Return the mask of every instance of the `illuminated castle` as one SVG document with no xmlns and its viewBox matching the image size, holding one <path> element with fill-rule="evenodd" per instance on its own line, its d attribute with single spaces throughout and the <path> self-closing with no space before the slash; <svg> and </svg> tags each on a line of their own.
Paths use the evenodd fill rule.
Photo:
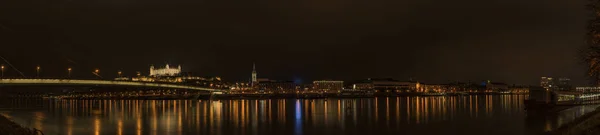
<svg viewBox="0 0 600 135">
<path fill-rule="evenodd" d="M 170 68 L 168 64 L 163 68 L 155 69 L 153 65 L 151 66 L 150 67 L 150 76 L 175 76 L 179 75 L 181 71 L 181 67 L 180 65 L 176 68 Z"/>
</svg>

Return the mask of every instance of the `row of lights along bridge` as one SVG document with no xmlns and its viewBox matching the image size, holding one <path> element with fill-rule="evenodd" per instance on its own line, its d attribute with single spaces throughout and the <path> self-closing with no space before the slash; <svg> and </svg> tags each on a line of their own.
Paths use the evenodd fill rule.
<svg viewBox="0 0 600 135">
<path fill-rule="evenodd" d="M 0 77 L 3 78 L 4 78 L 4 74 L 5 72 L 6 66 L 2 65 L 0 65 L 1 72 L 1 76 Z M 35 71 L 36 69 L 36 77 L 39 78 L 40 76 L 41 68 L 40 66 L 36 66 Z M 99 73 L 101 71 L 98 69 L 94 69 L 92 73 L 101 79 L 102 78 Z M 71 74 L 73 69 L 70 67 L 66 69 L 67 73 L 67 77 L 70 78 L 71 78 Z M 119 77 L 123 74 L 122 73 L 121 71 L 116 72 L 118 73 Z M 138 74 L 139 76 L 139 73 Z"/>
</svg>

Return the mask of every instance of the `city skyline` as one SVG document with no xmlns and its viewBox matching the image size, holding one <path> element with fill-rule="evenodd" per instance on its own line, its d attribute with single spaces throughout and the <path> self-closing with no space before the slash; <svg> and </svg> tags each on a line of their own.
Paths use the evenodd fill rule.
<svg viewBox="0 0 600 135">
<path fill-rule="evenodd" d="M 600 0 L 361 0 L 82 0 L 9 0 L 0 2 L 0 135 L 77 135 L 81 134 L 156 135 L 235 135 L 239 134 L 268 135 L 396 135 L 400 134 L 433 135 L 439 134 L 476 135 L 600 134 L 600 31 Z"/>
<path fill-rule="evenodd" d="M 494 80 L 519 84 L 537 84 L 540 76 L 570 77 L 575 84 L 583 85 L 588 84 L 585 67 L 577 54 L 585 45 L 585 25 L 586 18 L 585 1 L 553 1 L 541 5 L 537 2 L 512 0 L 499 2 L 476 2 L 471 0 L 451 1 L 440 1 L 436 4 L 415 2 L 401 3 L 383 0 L 344 3 L 340 1 L 324 4 L 323 7 L 275 1 L 249 1 L 232 5 L 224 1 L 214 1 L 203 3 L 186 0 L 177 0 L 163 4 L 141 1 L 126 3 L 111 1 L 96 3 L 57 1 L 57 5 L 36 6 L 26 1 L 0 5 L 0 32 L 0 54 L 27 75 L 35 75 L 35 66 L 42 66 L 41 76 L 57 76 L 66 74 L 66 68 L 72 67 L 74 76 L 94 77 L 88 73 L 97 68 L 105 75 L 116 75 L 120 69 L 124 75 L 135 75 L 136 71 L 146 72 L 148 65 L 181 64 L 185 70 L 208 76 L 220 76 L 229 80 L 247 80 L 251 63 L 256 62 L 261 77 L 307 82 L 324 79 L 346 80 L 381 77 L 404 79 L 411 78 L 425 82 L 440 83 L 457 80 Z M 6 76 L 19 76 L 8 67 Z M 42 15 L 33 11 L 42 11 Z M 529 6 L 537 8 L 520 8 Z M 89 10 L 85 7 L 95 7 Z"/>
<path fill-rule="evenodd" d="M 325 81 L 330 80 L 332 81 L 339 80 L 351 82 L 359 82 L 366 79 L 393 79 L 398 81 L 413 82 L 411 81 L 418 82 L 428 84 L 446 84 L 459 82 L 466 83 L 483 83 L 493 81 L 489 79 L 475 80 L 452 80 L 445 82 L 441 82 L 433 83 L 415 79 L 414 77 L 403 79 L 404 78 L 382 77 L 352 78 L 350 79 L 333 79 L 329 78 L 309 80 L 298 80 L 298 78 L 294 79 L 294 80 L 282 78 L 259 77 L 256 68 L 256 63 L 252 63 L 252 71 L 249 80 L 225 80 L 225 82 L 243 82 L 247 81 L 250 84 L 256 84 L 261 79 L 285 81 L 291 81 L 297 84 L 309 84 L 315 81 Z M 146 72 L 138 71 L 125 75 L 124 75 L 122 70 L 117 70 L 114 78 L 130 77 L 147 76 L 179 76 L 184 74 L 189 75 L 204 77 L 221 77 L 217 75 L 215 76 L 200 75 L 194 72 L 187 71 L 183 70 L 181 65 L 173 66 L 169 67 L 169 64 L 165 64 L 165 66 L 154 66 L 154 63 L 149 65 L 150 70 L 144 71 Z M 41 66 L 35 66 L 35 76 L 3 76 L 7 69 L 5 65 L 1 63 L 2 67 L 3 77 L 10 78 L 66 78 L 72 78 L 72 73 L 73 69 L 70 65 L 66 70 L 67 71 L 65 75 L 51 76 L 41 76 Z M 100 79 L 105 79 L 112 80 L 111 75 L 107 76 L 110 78 L 95 78 L 97 77 L 101 77 L 100 69 L 96 68 L 92 71 L 93 78 Z M 495 80 L 492 82 L 496 82 L 507 83 L 513 85 L 519 85 L 538 86 L 539 84 L 523 84 Z M 552 79 L 552 76 L 542 76 L 542 82 L 541 86 L 547 87 L 548 83 L 544 84 L 544 80 L 547 78 Z M 568 83 L 572 83 L 569 77 L 558 77 L 561 79 L 568 79 Z M 580 86 L 587 86 L 585 83 L 584 85 L 578 84 L 574 84 Z M 12 69 L 16 72 L 22 72 L 22 71 Z M 83 76 L 79 76 L 80 78 Z M 549 81 L 553 82 L 552 80 Z"/>
</svg>

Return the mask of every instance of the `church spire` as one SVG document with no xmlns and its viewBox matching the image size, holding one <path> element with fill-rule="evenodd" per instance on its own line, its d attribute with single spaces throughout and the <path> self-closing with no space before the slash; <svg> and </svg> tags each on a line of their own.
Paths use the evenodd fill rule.
<svg viewBox="0 0 600 135">
<path fill-rule="evenodd" d="M 255 66 L 255 63 L 253 63 L 253 67 L 251 82 L 253 85 L 257 83 L 257 74 Z"/>
</svg>

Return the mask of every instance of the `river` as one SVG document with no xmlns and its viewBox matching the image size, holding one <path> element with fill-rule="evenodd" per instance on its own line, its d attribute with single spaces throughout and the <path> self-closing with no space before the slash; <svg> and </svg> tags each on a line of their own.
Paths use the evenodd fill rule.
<svg viewBox="0 0 600 135">
<path fill-rule="evenodd" d="M 7 116 L 20 124 L 42 130 L 47 135 L 131 135 L 158 135 L 209 134 L 217 135 L 224 134 L 254 134 L 266 135 L 293 134 L 297 135 L 308 134 L 427 134 L 500 135 L 539 134 L 553 129 L 595 109 L 598 105 L 582 106 L 566 110 L 556 115 L 540 116 L 528 116 L 523 104 L 526 95 L 472 95 L 467 96 L 407 97 L 387 97 L 352 99 L 286 99 L 252 100 L 114 100 L 3 100 L 0 104 L 0 114 Z"/>
</svg>

